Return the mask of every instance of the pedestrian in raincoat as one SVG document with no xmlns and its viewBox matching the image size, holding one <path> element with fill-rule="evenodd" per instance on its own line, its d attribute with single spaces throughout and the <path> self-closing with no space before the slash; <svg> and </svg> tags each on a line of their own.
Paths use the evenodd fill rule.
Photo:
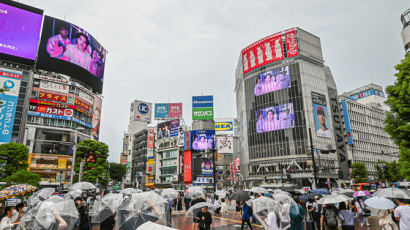
<svg viewBox="0 0 410 230">
<path fill-rule="evenodd" d="M 304 202 L 302 201 L 298 198 L 296 198 L 294 199 L 297 205 L 293 204 L 291 205 L 290 209 L 290 213 L 291 225 L 290 230 L 304 230 L 304 225 L 305 211 L 302 205 L 300 205 Z"/>
</svg>

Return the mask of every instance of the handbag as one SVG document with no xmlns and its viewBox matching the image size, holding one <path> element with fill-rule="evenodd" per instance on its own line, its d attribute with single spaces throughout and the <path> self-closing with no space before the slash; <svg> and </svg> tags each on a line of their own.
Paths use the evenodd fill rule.
<svg viewBox="0 0 410 230">
<path fill-rule="evenodd" d="M 199 226 L 200 229 L 206 229 L 206 225 L 204 221 L 200 221 Z"/>
</svg>

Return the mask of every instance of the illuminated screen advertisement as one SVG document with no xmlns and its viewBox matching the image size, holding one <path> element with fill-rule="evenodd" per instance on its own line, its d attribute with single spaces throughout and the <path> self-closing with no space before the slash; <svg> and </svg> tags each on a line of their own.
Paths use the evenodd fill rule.
<svg viewBox="0 0 410 230">
<path fill-rule="evenodd" d="M 22 78 L 22 73 L 17 71 L 1 68 L 0 69 L 0 87 L 8 90 L 0 94 L 0 99 L 1 103 L 0 110 L 0 143 L 5 143 L 10 142 L 13 128 L 16 109 L 21 80 Z"/>
<path fill-rule="evenodd" d="M 242 50 L 242 54 L 243 74 L 244 74 L 254 69 L 267 64 L 273 62 L 280 60 L 284 58 L 282 38 L 282 32 L 280 32 L 267 37 L 260 40 L 254 43 Z"/>
<path fill-rule="evenodd" d="M 10 1 L 2 1 L 0 3 L 0 53 L 14 57 L 20 58 L 23 60 L 30 60 L 31 64 L 36 58 L 37 50 L 42 20 L 43 11 L 21 4 Z"/>
<path fill-rule="evenodd" d="M 101 93 L 103 80 L 106 54 L 106 50 L 98 43 L 96 39 L 83 29 L 75 25 L 68 22 L 47 16 L 45 16 L 44 21 L 42 35 L 40 43 L 38 61 L 37 66 L 38 68 L 66 74 L 74 78 L 78 78 L 91 86 L 97 91 Z"/>
<path fill-rule="evenodd" d="M 217 139 L 217 147 L 218 153 L 222 153 L 231 154 L 233 153 L 233 137 L 227 136 L 218 136 Z"/>
<path fill-rule="evenodd" d="M 258 96 L 275 91 L 291 87 L 291 83 L 290 78 L 289 69 L 288 65 L 283 67 L 277 68 L 273 70 L 268 71 L 259 75 L 259 76 L 255 77 L 255 83 L 254 92 L 255 96 Z"/>
<path fill-rule="evenodd" d="M 201 167 L 202 171 L 202 175 L 213 175 L 213 166 L 212 161 L 208 158 L 203 158 L 202 160 Z"/>
<path fill-rule="evenodd" d="M 192 144 L 192 149 L 198 151 L 214 150 L 215 148 L 215 131 L 213 130 L 194 130 L 196 131 L 191 131 Z"/>
<path fill-rule="evenodd" d="M 319 137 L 330 138 L 328 139 L 332 138 L 332 134 L 330 129 L 330 125 L 327 106 L 326 99 L 325 95 L 314 92 L 312 92 L 312 102 L 313 106 L 315 123 L 316 135 Z"/>
<path fill-rule="evenodd" d="M 294 114 L 293 103 L 289 103 L 287 104 L 283 104 L 262 109 L 256 112 L 257 121 L 256 124 L 256 129 L 257 133 L 261 133 L 273 131 L 277 130 L 281 130 L 289 128 L 293 128 L 295 124 Z"/>
</svg>

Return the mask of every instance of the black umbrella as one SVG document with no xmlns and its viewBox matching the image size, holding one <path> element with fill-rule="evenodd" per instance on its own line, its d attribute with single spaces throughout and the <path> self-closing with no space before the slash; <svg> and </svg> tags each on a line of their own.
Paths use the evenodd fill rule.
<svg viewBox="0 0 410 230">
<path fill-rule="evenodd" d="M 244 191 L 238 191 L 240 192 L 235 192 L 230 195 L 229 194 L 229 198 L 232 200 L 241 201 L 246 201 L 250 199 L 249 194 L 248 196 L 248 192 Z"/>
</svg>

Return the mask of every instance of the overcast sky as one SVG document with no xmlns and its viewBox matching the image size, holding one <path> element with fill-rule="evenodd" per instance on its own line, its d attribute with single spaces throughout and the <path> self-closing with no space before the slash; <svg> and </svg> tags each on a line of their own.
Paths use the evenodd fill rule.
<svg viewBox="0 0 410 230">
<path fill-rule="evenodd" d="M 109 0 L 21 0 L 21 2 L 44 10 L 46 15 L 66 20 L 83 28 L 93 35 L 109 52 L 106 59 L 104 82 L 102 122 L 100 140 L 108 144 L 110 148 L 110 160 L 118 162 L 122 148 L 122 136 L 128 125 L 130 102 L 135 99 L 151 102 L 182 102 L 184 106 L 184 117 L 190 124 L 192 96 L 214 94 L 215 106 L 215 117 L 236 117 L 234 86 L 234 75 L 239 56 L 241 50 L 251 43 L 271 34 L 293 27 L 299 27 L 320 37 L 325 64 L 330 67 L 337 84 L 339 94 L 372 82 L 385 86 L 394 83 L 394 66 L 405 56 L 400 34 L 402 27 L 400 16 L 410 5 L 408 0 L 394 1 L 334 1 L 212 0 L 123 0 L 119 1 Z"/>
</svg>

